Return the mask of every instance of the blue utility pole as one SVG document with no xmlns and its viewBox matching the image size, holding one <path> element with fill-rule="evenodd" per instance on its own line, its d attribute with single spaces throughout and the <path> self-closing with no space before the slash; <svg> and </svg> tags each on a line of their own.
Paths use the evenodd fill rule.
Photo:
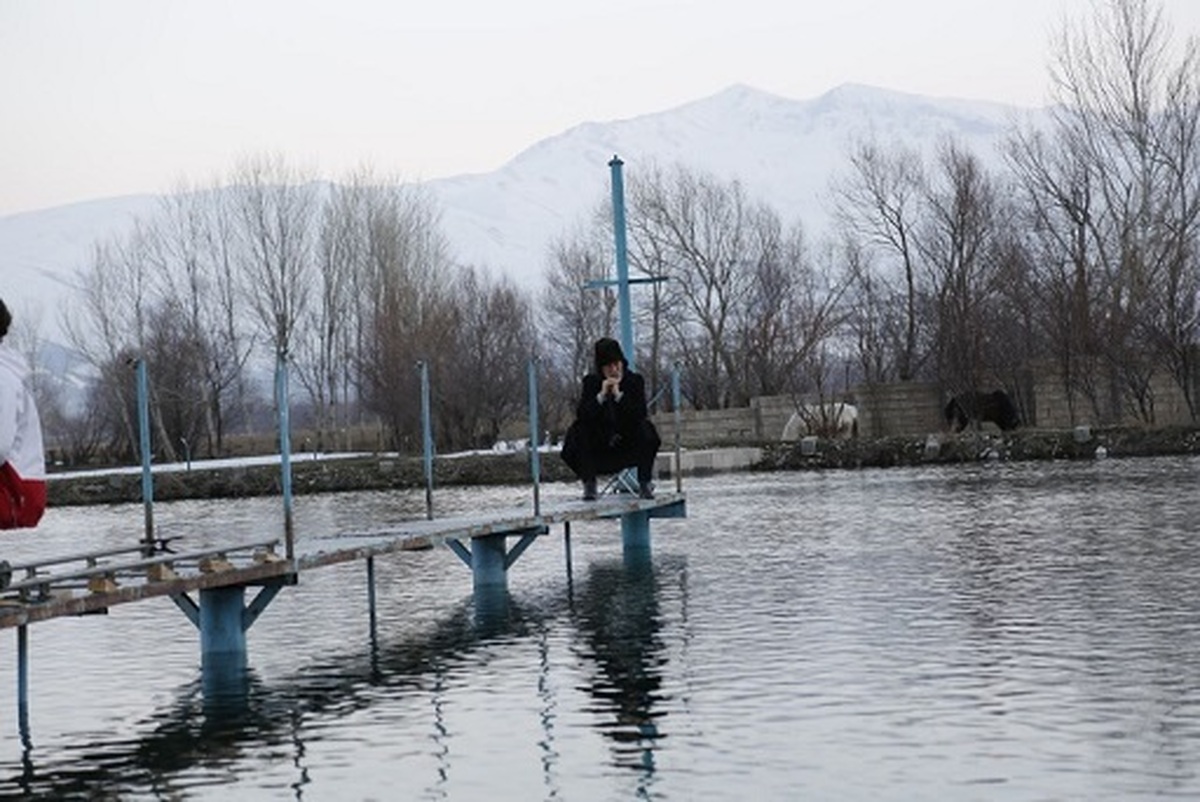
<svg viewBox="0 0 1200 802">
<path fill-rule="evenodd" d="M 635 370 L 635 355 L 633 335 L 627 248 L 622 161 L 618 156 L 614 155 L 609 164 L 611 175 L 618 299 L 621 347 L 628 362 L 630 370 Z"/>
</svg>

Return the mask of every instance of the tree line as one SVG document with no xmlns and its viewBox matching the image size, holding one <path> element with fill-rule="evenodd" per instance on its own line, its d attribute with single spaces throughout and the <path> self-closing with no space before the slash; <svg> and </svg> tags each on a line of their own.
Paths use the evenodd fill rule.
<svg viewBox="0 0 1200 802">
<path fill-rule="evenodd" d="M 826 399 L 860 383 L 931 380 L 950 393 L 1005 387 L 1021 405 L 1032 365 L 1059 378 L 1072 406 L 1071 417 L 1101 423 L 1129 417 L 1154 423 L 1156 378 L 1175 382 L 1195 419 L 1196 330 L 1200 319 L 1200 65 L 1196 38 L 1175 42 L 1160 8 L 1147 0 L 1097 0 L 1092 16 L 1062 30 L 1050 73 L 1053 101 L 1047 122 L 1015 124 L 997 167 L 952 138 L 922 150 L 875 139 L 853 142 L 832 189 L 834 225 L 814 243 L 802 224 L 752 196 L 742 184 L 680 164 L 640 166 L 626 178 L 630 274 L 648 280 L 634 291 L 639 367 L 654 395 L 678 369 L 686 405 L 700 409 L 743 405 L 759 394 Z M 333 184 L 319 183 L 276 158 L 255 158 L 238 165 L 228 179 L 208 188 L 181 187 L 127 237 L 100 245 L 79 279 L 78 300 L 64 323 L 72 344 L 95 369 L 86 401 L 72 408 L 49 381 L 38 388 L 48 432 L 75 460 L 132 454 L 136 440 L 131 360 L 145 359 L 153 382 L 151 414 L 159 456 L 176 459 L 181 443 L 203 455 L 224 454 L 230 433 L 269 429 L 271 409 L 261 378 L 275 357 L 286 357 L 302 390 L 302 419 L 320 449 L 337 447 L 338 431 L 376 425 L 391 449 L 419 448 L 419 360 L 428 364 L 432 380 L 435 436 L 440 450 L 488 446 L 525 413 L 527 359 L 537 360 L 543 420 L 553 432 L 566 429 L 594 338 L 616 331 L 615 292 L 594 285 L 612 274 L 612 218 L 607 202 L 550 245 L 542 290 L 537 295 L 482 267 L 459 263 L 439 227 L 437 206 L 421 187 L 361 171 Z"/>
</svg>

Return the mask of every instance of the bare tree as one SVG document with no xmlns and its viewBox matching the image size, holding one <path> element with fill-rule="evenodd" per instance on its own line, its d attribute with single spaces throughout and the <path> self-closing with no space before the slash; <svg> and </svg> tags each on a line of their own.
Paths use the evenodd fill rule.
<svg viewBox="0 0 1200 802">
<path fill-rule="evenodd" d="M 765 211 L 753 206 L 738 182 L 727 183 L 677 167 L 669 172 L 656 170 L 632 183 L 632 215 L 640 219 L 634 230 L 655 242 L 653 248 L 663 255 L 668 280 L 666 306 L 671 312 L 666 323 L 672 334 L 672 344 L 685 371 L 692 401 L 698 407 L 720 408 L 749 401 L 744 387 L 738 380 L 739 366 L 734 345 L 735 313 L 748 297 L 755 255 L 751 253 L 751 219 Z"/>
<path fill-rule="evenodd" d="M 902 342 L 906 324 L 903 313 L 904 302 L 894 303 L 891 288 L 879 273 L 872 261 L 871 251 L 854 236 L 843 234 L 842 238 L 830 247 L 844 267 L 847 290 L 846 313 L 846 324 L 851 342 L 851 351 L 856 357 L 858 372 L 866 384 L 881 384 L 896 378 L 898 374 L 897 360 L 904 350 L 894 347 Z"/>
<path fill-rule="evenodd" d="M 921 232 L 916 244 L 929 273 L 928 285 L 937 327 L 933 337 L 938 377 L 954 392 L 981 390 L 992 378 L 988 356 L 989 326 L 997 316 L 993 311 L 1001 298 L 996 243 L 999 206 L 996 192 L 977 158 L 952 141 L 942 142 L 924 199 Z"/>
<path fill-rule="evenodd" d="M 547 425 L 558 430 L 564 430 L 573 415 L 580 378 L 591 369 L 593 341 L 615 331 L 616 293 L 612 288 L 596 284 L 608 278 L 611 251 L 593 228 L 591 235 L 581 230 L 554 240 L 550 246 L 538 322 L 548 380 L 542 396 L 548 413 Z"/>
<path fill-rule="evenodd" d="M 923 334 L 920 301 L 921 292 L 916 229 L 920 218 L 921 200 L 925 185 L 924 171 L 919 154 L 903 147 L 889 153 L 876 143 L 866 142 L 856 145 L 850 154 L 850 176 L 835 185 L 836 208 L 835 215 L 844 237 L 854 236 L 877 257 L 871 261 L 876 269 L 881 271 L 872 288 L 876 296 L 886 287 L 885 294 L 896 296 L 904 311 L 901 339 L 893 344 L 897 377 L 903 382 L 915 379 L 926 357 L 919 351 Z"/>
<path fill-rule="evenodd" d="M 113 448 L 125 455 L 132 454 L 138 437 L 132 384 L 120 378 L 121 374 L 109 367 L 144 353 L 150 317 L 154 307 L 154 281 L 148 256 L 151 237 L 144 223 L 138 222 L 127 239 L 104 242 L 95 247 L 90 265 L 76 275 L 80 290 L 76 303 L 65 309 L 60 322 L 70 344 L 98 373 L 97 396 L 106 396 L 112 415 L 106 416 L 107 421 L 118 428 L 108 434 Z"/>
<path fill-rule="evenodd" d="M 364 286 L 364 274 L 368 269 L 366 228 L 368 214 L 365 199 L 370 190 L 371 176 L 360 172 L 343 185 L 333 187 L 321 215 L 316 254 L 316 300 L 308 308 L 299 342 L 304 357 L 300 362 L 299 374 L 309 396 L 314 412 L 317 448 L 328 448 L 327 435 L 338 428 L 337 409 L 348 410 L 351 392 L 351 374 L 349 368 L 356 358 L 353 348 L 361 307 L 356 298 L 355 290 Z"/>
<path fill-rule="evenodd" d="M 1069 354 L 1061 357 L 1067 389 L 1082 388 L 1099 420 L 1111 420 L 1130 412 L 1151 423 L 1155 415 L 1152 376 L 1162 368 L 1174 375 L 1190 401 L 1190 352 L 1195 333 L 1197 182 L 1196 176 L 1197 56 L 1195 39 L 1188 42 L 1177 64 L 1170 64 L 1170 37 L 1159 8 L 1144 0 L 1100 0 L 1088 23 L 1063 30 L 1052 76 L 1058 102 L 1049 134 L 1025 132 L 1015 138 L 1009 153 L 1025 191 L 1026 204 L 1045 262 L 1062 270 L 1041 285 L 1041 294 L 1070 320 Z"/>
<path fill-rule="evenodd" d="M 474 448 L 491 446 L 498 439 L 502 426 L 510 420 L 523 418 L 528 406 L 527 364 L 536 351 L 531 302 L 510 280 L 494 278 L 471 267 L 460 270 L 452 290 L 452 338 L 441 351 L 450 357 L 438 360 L 436 403 L 444 441 L 450 448 Z"/>
<path fill-rule="evenodd" d="M 364 340 L 360 358 L 365 405 L 387 423 L 397 447 L 414 446 L 418 441 L 420 417 L 418 376 L 415 367 L 417 362 L 455 359 L 457 355 L 439 346 L 453 341 L 452 301 L 448 289 L 452 271 L 445 239 L 438 227 L 436 210 L 421 193 L 415 194 L 393 185 L 386 185 L 371 192 L 366 200 L 367 307 L 364 320 Z"/>
<path fill-rule="evenodd" d="M 162 300 L 178 318 L 170 324 L 181 329 L 166 339 L 188 342 L 199 380 L 196 399 L 203 413 L 201 430 L 184 435 L 198 447 L 202 436 L 207 455 L 222 453 L 227 409 L 234 400 L 231 396 L 241 384 L 253 340 L 242 323 L 244 316 L 234 265 L 237 260 L 226 198 L 219 186 L 201 190 L 181 185 L 174 193 L 164 196 L 153 224 L 152 262 L 162 278 Z"/>
<path fill-rule="evenodd" d="M 247 297 L 261 328 L 277 356 L 289 356 L 295 331 L 306 310 L 313 282 L 313 234 L 319 208 L 318 187 L 304 174 L 288 166 L 280 157 L 258 157 L 244 160 L 235 171 L 231 190 L 241 247 L 238 252 Z"/>
</svg>

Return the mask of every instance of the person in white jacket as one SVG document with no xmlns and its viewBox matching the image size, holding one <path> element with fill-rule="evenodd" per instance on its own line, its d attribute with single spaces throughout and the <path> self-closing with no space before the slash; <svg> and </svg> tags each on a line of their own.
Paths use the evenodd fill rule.
<svg viewBox="0 0 1200 802">
<path fill-rule="evenodd" d="M 0 529 L 35 527 L 40 520 L 46 505 L 46 475 L 42 433 L 36 405 L 27 383 L 28 367 L 18 353 L 5 342 L 11 322 L 11 313 L 0 299 Z"/>
</svg>

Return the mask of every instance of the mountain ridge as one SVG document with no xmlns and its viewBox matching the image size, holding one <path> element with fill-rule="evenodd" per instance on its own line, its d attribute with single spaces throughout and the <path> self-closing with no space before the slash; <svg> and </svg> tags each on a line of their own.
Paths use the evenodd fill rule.
<svg viewBox="0 0 1200 802">
<path fill-rule="evenodd" d="M 608 161 L 616 154 L 625 162 L 626 178 L 651 165 L 683 164 L 726 180 L 739 179 L 750 195 L 775 207 L 786 221 L 801 220 L 810 231 L 820 232 L 829 214 L 824 202 L 831 177 L 846 168 L 847 149 L 853 141 L 874 136 L 928 150 L 944 135 L 954 135 L 991 165 L 999 159 L 995 148 L 1020 115 L 1039 111 L 981 100 L 934 98 L 854 83 L 841 84 L 813 98 L 798 101 L 736 82 L 710 95 L 662 110 L 606 122 L 586 121 L 534 143 L 492 172 L 466 174 L 422 181 L 440 206 L 443 228 L 459 261 L 505 273 L 527 288 L 539 287 L 551 242 L 585 222 L 589 212 L 610 196 Z M 0 295 L 18 307 L 60 307 L 61 294 L 71 289 L 75 271 L 85 266 L 96 243 L 126 236 L 137 219 L 153 213 L 161 195 L 147 193 L 96 199 L 0 216 Z"/>
</svg>

